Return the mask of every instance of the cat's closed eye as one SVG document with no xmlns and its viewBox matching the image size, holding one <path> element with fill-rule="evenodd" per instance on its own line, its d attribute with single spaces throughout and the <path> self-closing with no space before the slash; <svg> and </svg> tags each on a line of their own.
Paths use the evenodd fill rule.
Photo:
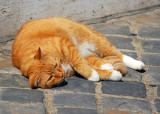
<svg viewBox="0 0 160 114">
<path fill-rule="evenodd" d="M 57 62 L 54 67 L 55 69 L 58 65 L 58 64 Z"/>
<path fill-rule="evenodd" d="M 48 81 L 50 81 L 52 79 L 53 75 L 50 75 L 47 80 Z"/>
</svg>

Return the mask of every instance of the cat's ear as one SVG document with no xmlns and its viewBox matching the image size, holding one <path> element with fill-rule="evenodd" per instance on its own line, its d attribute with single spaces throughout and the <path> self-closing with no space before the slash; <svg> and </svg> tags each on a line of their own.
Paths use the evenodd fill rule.
<svg viewBox="0 0 160 114">
<path fill-rule="evenodd" d="M 36 76 L 30 76 L 29 79 L 30 86 L 32 89 L 37 88 L 38 88 L 39 81 L 37 80 L 39 80 L 38 75 Z"/>
<path fill-rule="evenodd" d="M 34 59 L 43 60 L 45 59 L 45 55 L 40 47 L 39 48 L 34 57 Z"/>
</svg>

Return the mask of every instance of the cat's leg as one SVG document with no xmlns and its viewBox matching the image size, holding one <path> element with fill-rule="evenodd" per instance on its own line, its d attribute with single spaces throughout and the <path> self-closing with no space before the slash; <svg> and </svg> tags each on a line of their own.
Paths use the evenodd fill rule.
<svg viewBox="0 0 160 114">
<path fill-rule="evenodd" d="M 122 61 L 122 60 L 119 59 L 115 56 L 110 56 L 102 58 L 100 58 L 95 55 L 89 55 L 91 56 L 87 56 L 86 59 L 89 63 L 93 65 L 98 67 L 99 69 L 104 70 L 115 70 L 119 71 L 122 75 L 125 75 L 127 72 L 127 68 Z"/>
<path fill-rule="evenodd" d="M 107 60 L 108 62 L 114 66 L 115 70 L 119 71 L 122 75 L 125 75 L 127 72 L 127 68 L 125 64 L 124 64 L 122 60 L 115 56 L 107 56 L 103 58 L 103 60 Z"/>
<path fill-rule="evenodd" d="M 84 58 L 88 61 L 89 64 L 93 65 L 102 70 L 114 70 L 115 69 L 113 65 L 108 61 L 98 57 L 95 55 L 91 55 Z"/>
<path fill-rule="evenodd" d="M 120 59 L 127 67 L 137 70 L 142 70 L 145 66 L 143 62 L 138 60 L 136 60 L 133 58 L 126 55 L 124 55 L 119 51 L 114 47 L 116 46 L 114 46 L 104 37 L 99 38 L 101 39 L 97 44 L 96 46 L 98 50 L 100 56 L 106 59 L 109 58 L 111 59 L 113 57 L 116 59 Z"/>
<path fill-rule="evenodd" d="M 95 70 L 91 67 L 90 67 L 85 59 L 79 55 L 75 55 L 77 56 L 71 57 L 73 59 L 70 59 L 70 63 L 74 70 L 78 72 L 80 74 L 85 78 L 92 81 L 99 81 L 100 80 L 99 75 L 96 70 Z"/>
<path fill-rule="evenodd" d="M 91 67 L 89 66 L 87 61 L 85 59 L 81 54 L 75 45 L 65 39 L 60 42 L 64 44 L 62 45 L 66 45 L 64 46 L 62 46 L 62 50 L 65 57 L 69 62 L 69 63 L 75 71 L 76 71 L 80 74 L 85 78 L 92 81 L 98 81 L 100 80 L 99 75 L 96 70 L 95 70 Z"/>
<path fill-rule="evenodd" d="M 112 55 L 115 55 L 113 56 L 105 56 L 104 59 L 109 60 L 114 63 L 114 60 L 118 59 L 122 61 L 123 64 L 130 68 L 137 70 L 142 70 L 145 66 L 143 62 L 135 59 L 129 56 L 123 54 L 118 51 L 114 51 L 117 53 Z M 121 64 L 117 64 L 117 68 L 119 65 Z"/>
<path fill-rule="evenodd" d="M 121 80 L 122 76 L 122 74 L 125 74 L 127 71 L 127 69 L 123 63 L 122 63 L 124 67 L 120 66 L 119 70 L 116 64 L 119 64 L 117 63 L 121 64 L 121 61 L 119 60 L 112 61 L 112 62 L 98 57 L 95 55 L 91 55 L 84 58 L 88 61 L 89 65 L 97 71 L 99 75 L 101 80 L 112 80 L 116 81 Z M 122 73 L 120 73 L 121 71 Z M 113 63 L 114 62 L 116 63 Z"/>
</svg>

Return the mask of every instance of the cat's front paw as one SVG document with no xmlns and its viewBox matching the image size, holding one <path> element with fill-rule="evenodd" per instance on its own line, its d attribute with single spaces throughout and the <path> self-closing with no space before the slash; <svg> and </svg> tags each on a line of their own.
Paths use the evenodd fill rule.
<svg viewBox="0 0 160 114">
<path fill-rule="evenodd" d="M 103 65 L 102 65 L 100 69 L 103 70 L 111 70 L 109 71 L 114 70 L 114 68 L 112 64 L 108 63 L 107 63 Z"/>
<path fill-rule="evenodd" d="M 93 81 L 100 81 L 99 74 L 94 70 L 93 70 L 92 74 L 88 79 L 88 80 Z"/>
<path fill-rule="evenodd" d="M 122 75 L 119 71 L 113 70 L 113 71 L 109 79 L 114 81 L 118 81 L 122 79 Z"/>
</svg>

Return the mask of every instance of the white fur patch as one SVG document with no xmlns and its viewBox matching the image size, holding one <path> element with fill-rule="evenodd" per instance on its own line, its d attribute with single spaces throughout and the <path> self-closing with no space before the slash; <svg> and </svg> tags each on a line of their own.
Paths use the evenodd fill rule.
<svg viewBox="0 0 160 114">
<path fill-rule="evenodd" d="M 145 66 L 143 62 L 141 61 L 136 60 L 131 57 L 124 55 L 123 56 L 123 63 L 128 67 L 136 70 L 140 70 L 144 68 Z"/>
<path fill-rule="evenodd" d="M 110 71 L 114 70 L 114 68 L 112 64 L 108 63 L 105 64 L 100 67 L 101 70 L 110 70 Z"/>
<path fill-rule="evenodd" d="M 69 65 L 66 66 L 62 64 L 62 67 L 64 70 L 66 74 L 69 70 L 72 70 L 72 67 Z"/>
<path fill-rule="evenodd" d="M 93 54 L 93 52 L 94 54 L 96 50 L 96 46 L 92 43 L 85 42 L 82 44 L 77 46 L 79 50 L 83 57 L 85 57 Z"/>
<path fill-rule="evenodd" d="M 110 77 L 110 80 L 117 81 L 118 81 L 122 79 L 122 75 L 119 71 L 113 70 L 113 71 Z"/>
<path fill-rule="evenodd" d="M 72 40 L 73 42 L 77 47 L 83 57 L 85 57 L 93 54 L 94 52 L 94 55 L 96 50 L 97 50 L 95 45 L 93 44 L 95 43 L 91 43 L 85 42 L 81 44 L 80 45 L 76 38 L 72 36 Z"/>
<path fill-rule="evenodd" d="M 96 71 L 92 69 L 92 72 L 93 70 L 91 77 L 87 80 L 94 81 L 99 81 L 100 80 L 99 75 Z"/>
</svg>

